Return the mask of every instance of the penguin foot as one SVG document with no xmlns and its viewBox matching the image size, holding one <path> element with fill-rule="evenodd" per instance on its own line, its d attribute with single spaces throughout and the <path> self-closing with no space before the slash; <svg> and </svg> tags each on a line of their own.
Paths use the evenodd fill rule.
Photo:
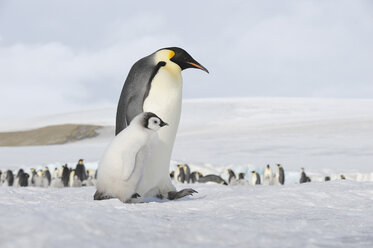
<svg viewBox="0 0 373 248">
<path fill-rule="evenodd" d="M 188 188 L 177 192 L 178 191 L 172 191 L 168 192 L 168 197 L 166 197 L 170 200 L 174 200 L 182 198 L 188 195 L 192 195 L 194 193 L 198 193 L 198 192 L 190 188 Z"/>
<path fill-rule="evenodd" d="M 97 191 L 96 191 L 94 195 L 94 200 L 105 200 L 113 198 L 113 197 L 106 195 L 104 193 Z"/>
</svg>

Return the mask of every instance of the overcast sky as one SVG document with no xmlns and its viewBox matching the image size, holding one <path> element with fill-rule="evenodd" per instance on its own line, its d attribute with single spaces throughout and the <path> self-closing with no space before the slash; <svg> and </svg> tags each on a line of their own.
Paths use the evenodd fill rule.
<svg viewBox="0 0 373 248">
<path fill-rule="evenodd" d="M 0 0 L 0 119 L 41 115 L 116 104 L 127 73 L 134 62 L 162 47 L 179 46 L 185 49 L 198 61 L 210 70 L 210 75 L 198 70 L 187 70 L 183 72 L 184 82 L 184 98 L 219 97 L 324 97 L 373 98 L 373 1 L 276 1 L 165 1 L 76 1 L 54 1 L 50 0 L 16 1 Z"/>
</svg>

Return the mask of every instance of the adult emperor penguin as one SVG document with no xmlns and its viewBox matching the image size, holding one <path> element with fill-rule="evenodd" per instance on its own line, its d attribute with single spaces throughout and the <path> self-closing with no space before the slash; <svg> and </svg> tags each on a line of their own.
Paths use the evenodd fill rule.
<svg viewBox="0 0 373 248">
<path fill-rule="evenodd" d="M 285 175 L 284 170 L 281 164 L 277 164 L 277 168 L 278 166 L 276 173 L 276 182 L 279 184 L 283 185 L 285 181 Z"/>
<path fill-rule="evenodd" d="M 260 185 L 261 183 L 260 176 L 256 171 L 252 171 L 252 181 L 251 179 L 252 185 Z"/>
<path fill-rule="evenodd" d="M 134 198 L 139 198 L 138 189 L 139 184 L 144 173 L 144 169 L 152 164 L 153 161 L 149 160 L 154 149 L 158 144 L 157 139 L 158 136 L 156 132 L 162 127 L 169 125 L 152 112 L 144 112 L 135 117 L 127 128 L 118 134 L 109 145 L 99 163 L 98 169 L 97 190 L 94 196 L 94 200 L 101 200 L 114 197 L 119 199 L 125 203 L 135 202 L 139 200 Z"/>
<path fill-rule="evenodd" d="M 151 158 L 152 164 L 146 168 L 142 179 L 139 186 L 139 194 L 145 197 L 155 196 L 172 200 L 180 198 L 195 192 L 193 189 L 184 189 L 178 192 L 172 183 L 169 174 L 170 159 L 179 122 L 181 112 L 182 96 L 182 78 L 181 71 L 190 68 L 196 68 L 208 72 L 208 70 L 191 57 L 185 50 L 177 47 L 170 47 L 161 49 L 152 54 L 141 59 L 133 65 L 128 75 L 123 87 L 118 105 L 116 119 L 116 134 L 120 133 L 123 129 L 127 127 L 133 118 L 141 112 L 154 112 L 164 121 L 168 123 L 170 127 L 159 130 L 159 144 L 152 153 Z"/>
<path fill-rule="evenodd" d="M 272 185 L 273 183 L 273 176 L 271 168 L 269 164 L 268 163 L 264 171 L 263 180 L 263 184 L 266 185 Z"/>
</svg>

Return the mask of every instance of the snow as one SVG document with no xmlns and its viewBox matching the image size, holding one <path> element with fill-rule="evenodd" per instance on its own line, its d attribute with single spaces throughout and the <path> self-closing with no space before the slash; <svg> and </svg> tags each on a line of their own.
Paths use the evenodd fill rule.
<svg viewBox="0 0 373 248">
<path fill-rule="evenodd" d="M 0 210 L 2 214 L 0 225 L 0 247 L 116 247 L 120 246 L 139 247 L 212 247 L 367 247 L 373 247 L 373 100 L 334 99 L 270 98 L 249 98 L 245 99 L 197 99 L 184 101 L 182 116 L 171 163 L 171 170 L 180 162 L 188 163 L 192 170 L 198 170 L 204 174 L 215 173 L 227 179 L 227 169 L 232 168 L 236 173 L 243 172 L 249 177 L 251 170 L 256 170 L 262 175 L 265 165 L 270 163 L 273 171 L 275 163 L 281 163 L 285 169 L 287 183 L 282 186 L 226 186 L 210 184 L 177 185 L 178 189 L 190 187 L 198 191 L 196 195 L 175 201 L 149 199 L 143 204 L 124 204 L 115 199 L 104 201 L 93 201 L 94 187 L 70 188 L 33 188 L 0 187 Z M 74 168 L 79 158 L 84 158 L 86 167 L 95 169 L 100 158 L 114 134 L 116 106 L 106 108 L 20 120 L 9 120 L 0 123 L 0 131 L 25 130 L 48 125 L 72 123 L 101 125 L 105 127 L 97 137 L 63 145 L 24 147 L 0 147 L 0 170 L 12 169 L 15 173 L 19 168 L 27 169 L 33 167 L 38 169 L 48 165 L 51 170 L 66 163 Z M 299 185 L 300 170 L 303 166 L 313 182 Z M 323 182 L 324 176 L 331 176 L 332 182 Z M 345 175 L 347 180 L 339 180 L 341 174 Z"/>
<path fill-rule="evenodd" d="M 373 182 L 360 183 L 352 181 L 334 181 L 324 183 L 294 184 L 279 186 L 232 186 L 192 184 L 199 194 L 176 201 L 163 201 L 152 199 L 142 204 L 124 204 L 115 199 L 104 201 L 93 201 L 94 187 L 54 189 L 52 188 L 12 188 L 0 187 L 0 210 L 2 214 L 0 225 L 1 248 L 15 247 L 165 247 L 373 247 Z M 178 185 L 179 190 L 183 187 Z"/>
</svg>

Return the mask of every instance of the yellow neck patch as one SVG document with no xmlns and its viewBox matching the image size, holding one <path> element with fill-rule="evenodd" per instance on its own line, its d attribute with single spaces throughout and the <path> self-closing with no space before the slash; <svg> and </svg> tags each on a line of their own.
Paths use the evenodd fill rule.
<svg viewBox="0 0 373 248">
<path fill-rule="evenodd" d="M 169 58 L 170 60 L 173 56 L 174 58 L 175 52 L 171 50 L 170 50 L 169 53 Z"/>
</svg>

